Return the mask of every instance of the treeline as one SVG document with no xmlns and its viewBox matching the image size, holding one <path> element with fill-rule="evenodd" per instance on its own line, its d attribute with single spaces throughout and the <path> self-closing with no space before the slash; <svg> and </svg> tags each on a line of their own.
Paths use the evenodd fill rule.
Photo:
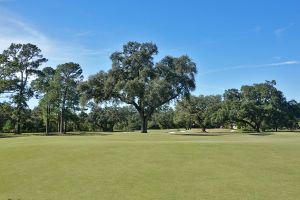
<svg viewBox="0 0 300 200">
<path fill-rule="evenodd" d="M 173 57 L 167 56 L 155 64 L 153 58 L 158 52 L 156 45 L 152 43 L 146 43 L 128 42 L 120 52 L 116 52 L 111 55 L 112 67 L 107 72 L 101 71 L 84 81 L 81 66 L 71 62 L 59 65 L 55 68 L 47 67 L 40 70 L 40 66 L 48 60 L 42 56 L 40 48 L 31 44 L 13 44 L 0 55 L 0 94 L 3 99 L 0 103 L 0 132 L 13 132 L 17 133 L 26 132 L 56 132 L 65 133 L 71 131 L 111 131 L 118 130 L 123 131 L 140 130 L 146 133 L 148 128 L 184 128 L 188 129 L 198 127 L 204 131 L 208 128 L 218 127 L 239 128 L 258 131 L 285 129 L 297 129 L 300 116 L 300 104 L 293 100 L 288 102 L 282 93 L 276 88 L 276 81 L 269 81 L 249 86 L 243 86 L 239 89 L 228 89 L 223 95 L 207 96 L 194 96 L 189 93 L 195 89 L 195 81 L 194 76 L 197 72 L 195 63 L 187 56 Z M 30 98 L 36 98 L 40 101 L 34 109 L 29 109 L 27 103 Z"/>
<path fill-rule="evenodd" d="M 269 130 L 287 129 L 292 130 L 299 128 L 300 116 L 300 104 L 294 100 L 287 101 L 282 92 L 275 88 L 276 83 L 274 80 L 252 85 L 245 85 L 239 89 L 229 89 L 225 91 L 223 95 L 207 96 L 193 96 L 177 103 L 175 110 L 175 121 L 179 122 L 188 129 L 194 126 L 198 126 L 204 131 L 208 128 L 224 127 L 227 128 L 237 128 L 246 130 L 250 130 L 258 132 Z"/>
</svg>

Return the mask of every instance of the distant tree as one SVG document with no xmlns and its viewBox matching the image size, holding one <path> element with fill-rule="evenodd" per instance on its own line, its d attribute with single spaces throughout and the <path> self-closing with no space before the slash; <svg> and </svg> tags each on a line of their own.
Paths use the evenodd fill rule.
<svg viewBox="0 0 300 200">
<path fill-rule="evenodd" d="M 81 111 L 78 115 L 78 120 L 77 127 L 78 125 L 78 130 L 83 131 L 88 131 L 92 130 L 91 127 L 90 122 L 89 124 L 88 117 L 89 117 L 88 113 L 83 110 L 81 110 Z"/>
<path fill-rule="evenodd" d="M 239 113 L 239 120 L 243 122 L 253 128 L 256 132 L 260 132 L 263 121 L 267 119 L 270 112 L 269 108 L 272 106 L 271 101 L 272 103 L 272 99 L 279 93 L 275 87 L 276 83 L 275 81 L 267 81 L 264 83 L 255 84 L 251 86 L 242 86 L 241 89 L 242 100 L 241 107 Z"/>
<path fill-rule="evenodd" d="M 263 127 L 264 129 L 267 128 L 275 129 L 275 131 L 276 131 L 284 126 L 285 118 L 285 117 L 288 113 L 287 114 L 287 109 L 288 103 L 282 92 L 276 89 L 273 89 L 269 99 L 266 106 L 265 107 L 266 115 L 266 119 L 264 120 L 265 124 L 265 127 Z"/>
<path fill-rule="evenodd" d="M 190 104 L 190 100 L 192 97 L 188 98 L 185 98 L 178 102 L 177 103 L 175 109 L 174 117 L 174 121 L 178 128 L 179 127 L 183 127 L 187 130 L 190 130 L 195 122 L 195 118 L 193 112 L 193 107 L 191 103 Z"/>
<path fill-rule="evenodd" d="M 103 131 L 108 131 L 112 132 L 115 124 L 124 120 L 124 118 L 122 118 L 122 114 L 120 110 L 121 109 L 120 107 L 112 106 L 103 107 L 103 108 L 95 104 L 92 108 L 90 113 L 89 114 L 89 121 L 95 126 L 93 127 L 97 127 Z"/>
<path fill-rule="evenodd" d="M 12 132 L 13 129 L 14 131 L 14 127 L 12 122 L 9 118 L 9 120 L 5 121 L 4 126 L 3 124 L 2 130 L 4 133 L 8 133 Z"/>
<path fill-rule="evenodd" d="M 202 128 L 202 131 L 205 132 L 208 127 L 214 127 L 216 124 L 216 119 L 217 113 L 220 108 L 222 103 L 222 99 L 220 95 L 216 95 L 216 96 L 212 95 L 208 96 L 201 95 L 199 96 L 192 96 L 188 99 L 184 99 L 182 103 L 181 101 L 180 103 L 183 108 L 181 109 L 185 112 L 189 113 L 195 123 Z"/>
<path fill-rule="evenodd" d="M 250 127 L 257 132 L 263 131 L 267 128 L 276 130 L 281 127 L 283 127 L 284 121 L 286 121 L 287 111 L 287 102 L 284 96 L 281 91 L 277 90 L 275 86 L 277 82 L 273 81 L 266 81 L 265 83 L 261 83 L 250 85 L 246 85 L 242 86 L 240 91 L 234 89 L 226 90 L 223 96 L 224 97 L 224 101 L 221 108 L 218 112 L 218 117 L 222 119 L 222 120 L 231 124 L 238 123 L 245 125 Z"/>
<path fill-rule="evenodd" d="M 293 129 L 297 129 L 299 125 L 298 124 L 298 123 L 300 119 L 300 103 L 294 100 L 291 100 L 287 102 L 286 107 L 284 118 L 284 122 L 283 123 L 285 127 L 292 130 Z"/>
<path fill-rule="evenodd" d="M 140 128 L 140 120 L 139 115 L 136 110 L 133 106 L 124 106 L 119 108 L 119 116 L 120 116 L 118 121 L 115 125 L 116 129 L 119 130 L 130 131 L 139 130 Z"/>
<path fill-rule="evenodd" d="M 12 118 L 13 111 L 14 109 L 9 102 L 2 102 L 4 103 L 0 103 L 0 132 L 10 132 L 15 129 L 14 128 L 13 126 L 14 122 Z"/>
<path fill-rule="evenodd" d="M 44 121 L 45 121 L 46 133 L 47 135 L 49 132 L 49 117 L 51 113 L 51 106 L 57 97 L 57 95 L 56 91 L 53 87 L 53 83 L 55 75 L 55 69 L 54 69 L 50 67 L 46 67 L 39 73 L 37 78 L 31 83 L 32 87 L 36 92 L 37 90 L 37 96 L 40 100 L 39 102 L 40 106 L 44 108 L 42 110 Z"/>
<path fill-rule="evenodd" d="M 68 109 L 74 110 L 78 109 L 79 103 L 79 94 L 77 90 L 77 88 L 80 82 L 83 78 L 82 74 L 82 70 L 79 64 L 73 63 L 72 62 L 63 64 L 57 66 L 53 84 L 51 87 L 57 93 L 59 101 L 60 114 L 59 131 L 61 133 L 65 133 L 66 131 L 66 121 L 65 115 Z"/>
<path fill-rule="evenodd" d="M 162 106 L 162 107 L 158 109 L 158 111 L 153 114 L 152 119 L 153 123 L 157 124 L 160 129 L 168 129 L 173 128 L 175 127 L 174 122 L 174 111 L 171 107 L 167 106 Z"/>
<path fill-rule="evenodd" d="M 220 121 L 225 123 L 229 123 L 231 129 L 233 129 L 233 127 L 239 120 L 238 115 L 240 110 L 242 99 L 240 92 L 236 89 L 228 89 L 227 91 L 226 89 L 223 95 L 223 102 L 221 107 L 218 111 L 216 116 L 219 122 Z"/>
<path fill-rule="evenodd" d="M 0 64 L 1 69 L 0 76 L 0 91 L 5 92 L 12 93 L 12 101 L 16 106 L 15 110 L 14 115 L 16 119 L 16 133 L 21 134 L 21 127 L 24 121 L 24 111 L 27 106 L 27 102 L 33 95 L 33 91 L 29 84 L 29 79 L 34 77 L 33 75 L 37 74 L 39 70 L 38 69 L 40 65 L 47 61 L 43 56 L 40 49 L 36 46 L 32 44 L 16 44 L 12 43 L 8 49 L 3 51 L 2 55 L 0 57 Z"/>
<path fill-rule="evenodd" d="M 45 127 L 43 125 L 43 120 L 41 110 L 37 107 L 36 107 L 32 109 L 26 109 L 25 112 L 24 131 L 27 132 L 41 132 L 45 131 Z"/>
<path fill-rule="evenodd" d="M 169 56 L 167 56 L 157 63 L 155 65 L 152 57 L 158 53 L 156 45 L 152 43 L 148 43 L 128 42 L 123 48 L 123 52 L 116 52 L 111 55 L 112 64 L 112 68 L 108 73 L 102 72 L 99 73 L 95 76 L 90 77 L 86 84 L 80 87 L 86 89 L 85 95 L 89 99 L 100 101 L 111 99 L 129 104 L 135 107 L 140 116 L 141 124 L 141 133 L 147 133 L 147 123 L 149 119 L 156 110 L 158 108 L 163 105 L 181 97 L 189 95 L 191 91 L 195 89 L 195 83 L 194 76 L 197 70 L 195 65 L 188 56 L 183 56 L 176 58 Z"/>
<path fill-rule="evenodd" d="M 203 132 L 206 132 L 206 128 L 211 127 L 216 127 L 218 124 L 216 119 L 218 110 L 219 110 L 222 104 L 222 99 L 220 95 L 213 95 L 205 96 L 201 95 L 192 100 L 195 102 L 192 102 L 193 104 L 194 109 L 192 113 L 193 113 L 199 126 L 201 127 Z"/>
</svg>

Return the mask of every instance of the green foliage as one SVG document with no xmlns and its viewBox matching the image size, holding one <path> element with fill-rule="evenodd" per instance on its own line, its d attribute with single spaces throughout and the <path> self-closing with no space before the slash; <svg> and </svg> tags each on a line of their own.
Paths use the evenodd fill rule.
<svg viewBox="0 0 300 200">
<path fill-rule="evenodd" d="M 79 109 L 79 93 L 77 92 L 77 88 L 80 82 L 83 78 L 82 74 L 82 70 L 79 64 L 73 63 L 72 62 L 63 64 L 57 66 L 55 75 L 54 76 L 54 80 L 52 86 L 57 93 L 57 99 L 59 107 L 60 113 L 60 118 L 59 129 L 60 133 L 65 133 L 66 131 L 66 113 L 71 111 L 72 110 L 74 111 Z"/>
<path fill-rule="evenodd" d="M 90 123 L 92 123 L 95 130 L 108 131 L 113 131 L 114 125 L 122 119 L 120 115 L 119 108 L 117 107 L 105 107 L 103 108 L 99 106 L 95 105 L 92 108 L 90 113 L 89 114 L 89 119 Z"/>
<path fill-rule="evenodd" d="M 3 128 L 2 129 L 3 132 L 6 133 L 12 133 L 10 132 L 14 131 L 14 126 L 12 122 L 10 121 L 12 120 L 7 120 L 4 124 Z"/>
<path fill-rule="evenodd" d="M 115 52 L 111 55 L 112 67 L 107 72 L 103 71 L 89 77 L 86 81 L 82 82 L 83 77 L 80 65 L 72 62 L 58 65 L 56 69 L 46 67 L 40 71 L 39 67 L 46 61 L 38 47 L 32 44 L 13 44 L 0 55 L 0 96 L 9 97 L 9 102 L 0 102 L 0 130 L 20 132 L 43 131 L 47 133 L 55 131 L 62 133 L 69 131 L 88 131 L 102 130 L 106 131 L 121 130 L 135 130 L 139 129 L 143 132 L 147 132 L 147 128 L 183 128 L 201 127 L 204 132 L 206 128 L 223 126 L 232 128 L 236 126 L 243 129 L 250 129 L 258 132 L 268 130 L 288 129 L 293 130 L 299 128 L 300 110 L 300 104 L 294 100 L 287 101 L 282 92 L 277 89 L 275 80 L 251 85 L 245 85 L 239 89 L 229 89 L 224 92 L 223 97 L 219 95 L 203 96 L 191 96 L 190 94 L 195 88 L 196 64 L 187 56 L 174 57 L 166 56 L 155 64 L 154 59 L 158 52 L 157 45 L 150 43 L 127 42 L 120 52 Z M 33 109 L 28 109 L 27 101 L 35 95 L 39 100 L 39 105 Z M 175 104 L 174 110 L 167 106 Z M 86 111 L 86 106 L 90 106 L 90 110 Z M 127 103 L 129 107 L 122 104 Z"/>
<path fill-rule="evenodd" d="M 205 132 L 207 127 L 217 127 L 218 123 L 217 122 L 217 111 L 221 108 L 222 100 L 220 95 L 212 96 L 214 95 L 206 96 L 201 95 L 199 96 L 192 96 L 189 98 L 187 98 L 177 104 L 176 111 L 177 109 L 176 115 L 176 119 L 177 123 L 185 124 L 185 126 L 187 129 L 191 128 L 192 124 L 196 124 L 201 127 L 203 132 Z"/>
<path fill-rule="evenodd" d="M 296 121 L 299 116 L 299 104 L 294 101 L 287 102 L 282 92 L 275 88 L 276 82 L 274 81 L 266 81 L 265 83 L 261 83 L 250 86 L 246 85 L 241 87 L 241 90 L 234 89 L 226 90 L 223 96 L 224 98 L 222 108 L 218 112 L 218 118 L 223 120 L 223 122 L 228 122 L 231 124 L 240 124 L 245 127 L 249 127 L 258 132 L 263 131 L 266 129 L 274 129 L 277 131 L 278 128 L 287 128 L 296 129 Z"/>
<path fill-rule="evenodd" d="M 13 120 L 12 116 L 14 109 L 9 102 L 2 102 L 4 103 L 0 103 L 0 133 L 7 122 L 8 121 L 12 124 Z"/>
<path fill-rule="evenodd" d="M 176 104 L 174 120 L 175 124 L 179 127 L 183 127 L 188 130 L 189 128 L 190 130 L 195 123 L 195 119 L 193 115 L 191 105 L 188 99 L 182 99 L 184 100 L 180 101 Z"/>
<path fill-rule="evenodd" d="M 288 101 L 285 108 L 284 121 L 283 123 L 285 127 L 291 129 L 291 130 L 296 129 L 299 127 L 298 124 L 298 122 L 300 118 L 300 103 L 299 103 L 294 100 L 290 100 L 292 101 Z"/>
<path fill-rule="evenodd" d="M 148 127 L 153 128 L 167 129 L 174 128 L 175 126 L 174 119 L 174 110 L 171 108 L 167 106 L 163 106 L 162 108 L 158 109 L 158 111 L 154 113 L 151 119 Z"/>
<path fill-rule="evenodd" d="M 50 133 L 49 132 L 50 127 L 50 117 L 52 113 L 52 109 L 55 105 L 56 102 L 57 104 L 57 98 L 58 96 L 54 86 L 54 79 L 56 71 L 53 68 L 49 67 L 45 67 L 38 75 L 38 76 L 31 84 L 34 89 L 37 93 L 36 98 L 40 98 L 39 105 L 42 111 L 42 116 L 44 123 L 46 127 L 46 134 Z"/>
<path fill-rule="evenodd" d="M 175 99 L 189 95 L 191 91 L 195 89 L 195 83 L 194 76 L 197 71 L 195 65 L 188 56 L 183 56 L 176 58 L 169 56 L 167 56 L 157 63 L 155 65 L 153 59 L 158 52 L 156 45 L 152 43 L 148 43 L 128 42 L 123 48 L 123 52 L 116 52 L 111 55 L 112 67 L 107 73 L 101 72 L 94 76 L 90 77 L 88 81 L 81 86 L 81 89 L 83 89 L 87 99 L 93 99 L 97 102 L 109 100 L 120 101 L 134 106 L 138 112 L 140 116 L 142 124 L 141 125 L 142 132 L 147 132 L 147 122 L 155 111 L 161 106 Z"/>
<path fill-rule="evenodd" d="M 0 92 L 8 92 L 12 93 L 11 97 L 12 101 L 16 106 L 14 113 L 13 117 L 14 115 L 16 122 L 16 129 L 17 133 L 21 133 L 21 127 L 23 124 L 25 119 L 24 116 L 24 111 L 27 106 L 27 101 L 33 96 L 33 92 L 32 88 L 28 85 L 29 79 L 39 72 L 38 68 L 42 64 L 48 60 L 43 57 L 40 49 L 36 46 L 32 44 L 16 44 L 12 43 L 8 49 L 3 51 L 0 57 L 0 66 L 1 70 L 0 75 L 1 79 L 0 84 Z"/>
<path fill-rule="evenodd" d="M 216 116 L 218 120 L 223 122 L 224 123 L 228 123 L 231 129 L 238 121 L 238 111 L 240 110 L 241 100 L 241 96 L 240 92 L 236 89 L 230 89 L 225 91 L 223 95 L 223 100 L 221 108 L 218 111 Z"/>
<path fill-rule="evenodd" d="M 115 130 L 121 130 L 126 131 L 137 130 L 139 127 L 139 118 L 137 112 L 131 107 L 126 106 L 122 107 L 112 106 L 108 106 L 102 107 L 96 104 L 93 104 L 90 112 L 88 115 L 88 121 L 91 125 L 93 131 L 109 131 L 111 132 Z"/>
</svg>

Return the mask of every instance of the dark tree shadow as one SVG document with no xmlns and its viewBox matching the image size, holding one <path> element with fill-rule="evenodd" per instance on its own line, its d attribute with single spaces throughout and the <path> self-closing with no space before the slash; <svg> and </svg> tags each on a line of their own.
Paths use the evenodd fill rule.
<svg viewBox="0 0 300 200">
<path fill-rule="evenodd" d="M 11 138 L 24 137 L 28 137 L 25 135 L 0 135 L 0 139 L 3 138 Z"/>
<path fill-rule="evenodd" d="M 16 138 L 20 137 L 41 136 L 51 137 L 56 136 L 87 136 L 108 136 L 113 134 L 111 133 L 65 133 L 67 134 L 53 133 L 46 134 L 44 133 L 37 133 L 29 134 L 23 133 L 25 134 L 15 135 L 17 134 L 7 135 L 6 134 L 2 135 L 0 133 L 0 139 L 3 138 Z"/>
<path fill-rule="evenodd" d="M 194 133 L 180 134 L 178 133 L 172 135 L 188 136 L 217 136 L 230 135 L 230 133 L 206 133 L 202 132 L 204 133 Z"/>
<path fill-rule="evenodd" d="M 247 135 L 258 136 L 269 136 L 274 135 L 274 133 L 266 132 L 263 132 L 259 133 L 246 133 Z"/>
<path fill-rule="evenodd" d="M 49 136 L 51 137 L 52 136 L 108 136 L 113 134 L 111 133 L 67 133 L 63 134 L 57 133 L 52 133 L 48 134 L 47 135 L 45 134 L 41 136 Z"/>
</svg>

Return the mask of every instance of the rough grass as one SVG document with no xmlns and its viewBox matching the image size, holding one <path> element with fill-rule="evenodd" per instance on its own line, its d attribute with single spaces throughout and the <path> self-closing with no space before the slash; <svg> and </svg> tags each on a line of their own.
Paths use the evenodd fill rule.
<svg viewBox="0 0 300 200">
<path fill-rule="evenodd" d="M 183 132 L 173 130 L 171 131 L 153 131 L 149 134 L 129 133 L 120 133 L 107 135 L 85 136 L 36 136 L 0 138 L 0 200 L 28 200 L 53 200 L 77 200 L 88 199 L 139 200 L 143 199 L 180 200 L 208 199 L 213 200 L 264 200 L 268 199 L 277 200 L 293 200 L 300 199 L 300 133 L 270 133 L 264 136 L 245 134 L 232 133 L 223 130 L 213 131 L 212 136 L 197 131 Z M 166 132 L 176 132 L 171 134 Z"/>
</svg>

